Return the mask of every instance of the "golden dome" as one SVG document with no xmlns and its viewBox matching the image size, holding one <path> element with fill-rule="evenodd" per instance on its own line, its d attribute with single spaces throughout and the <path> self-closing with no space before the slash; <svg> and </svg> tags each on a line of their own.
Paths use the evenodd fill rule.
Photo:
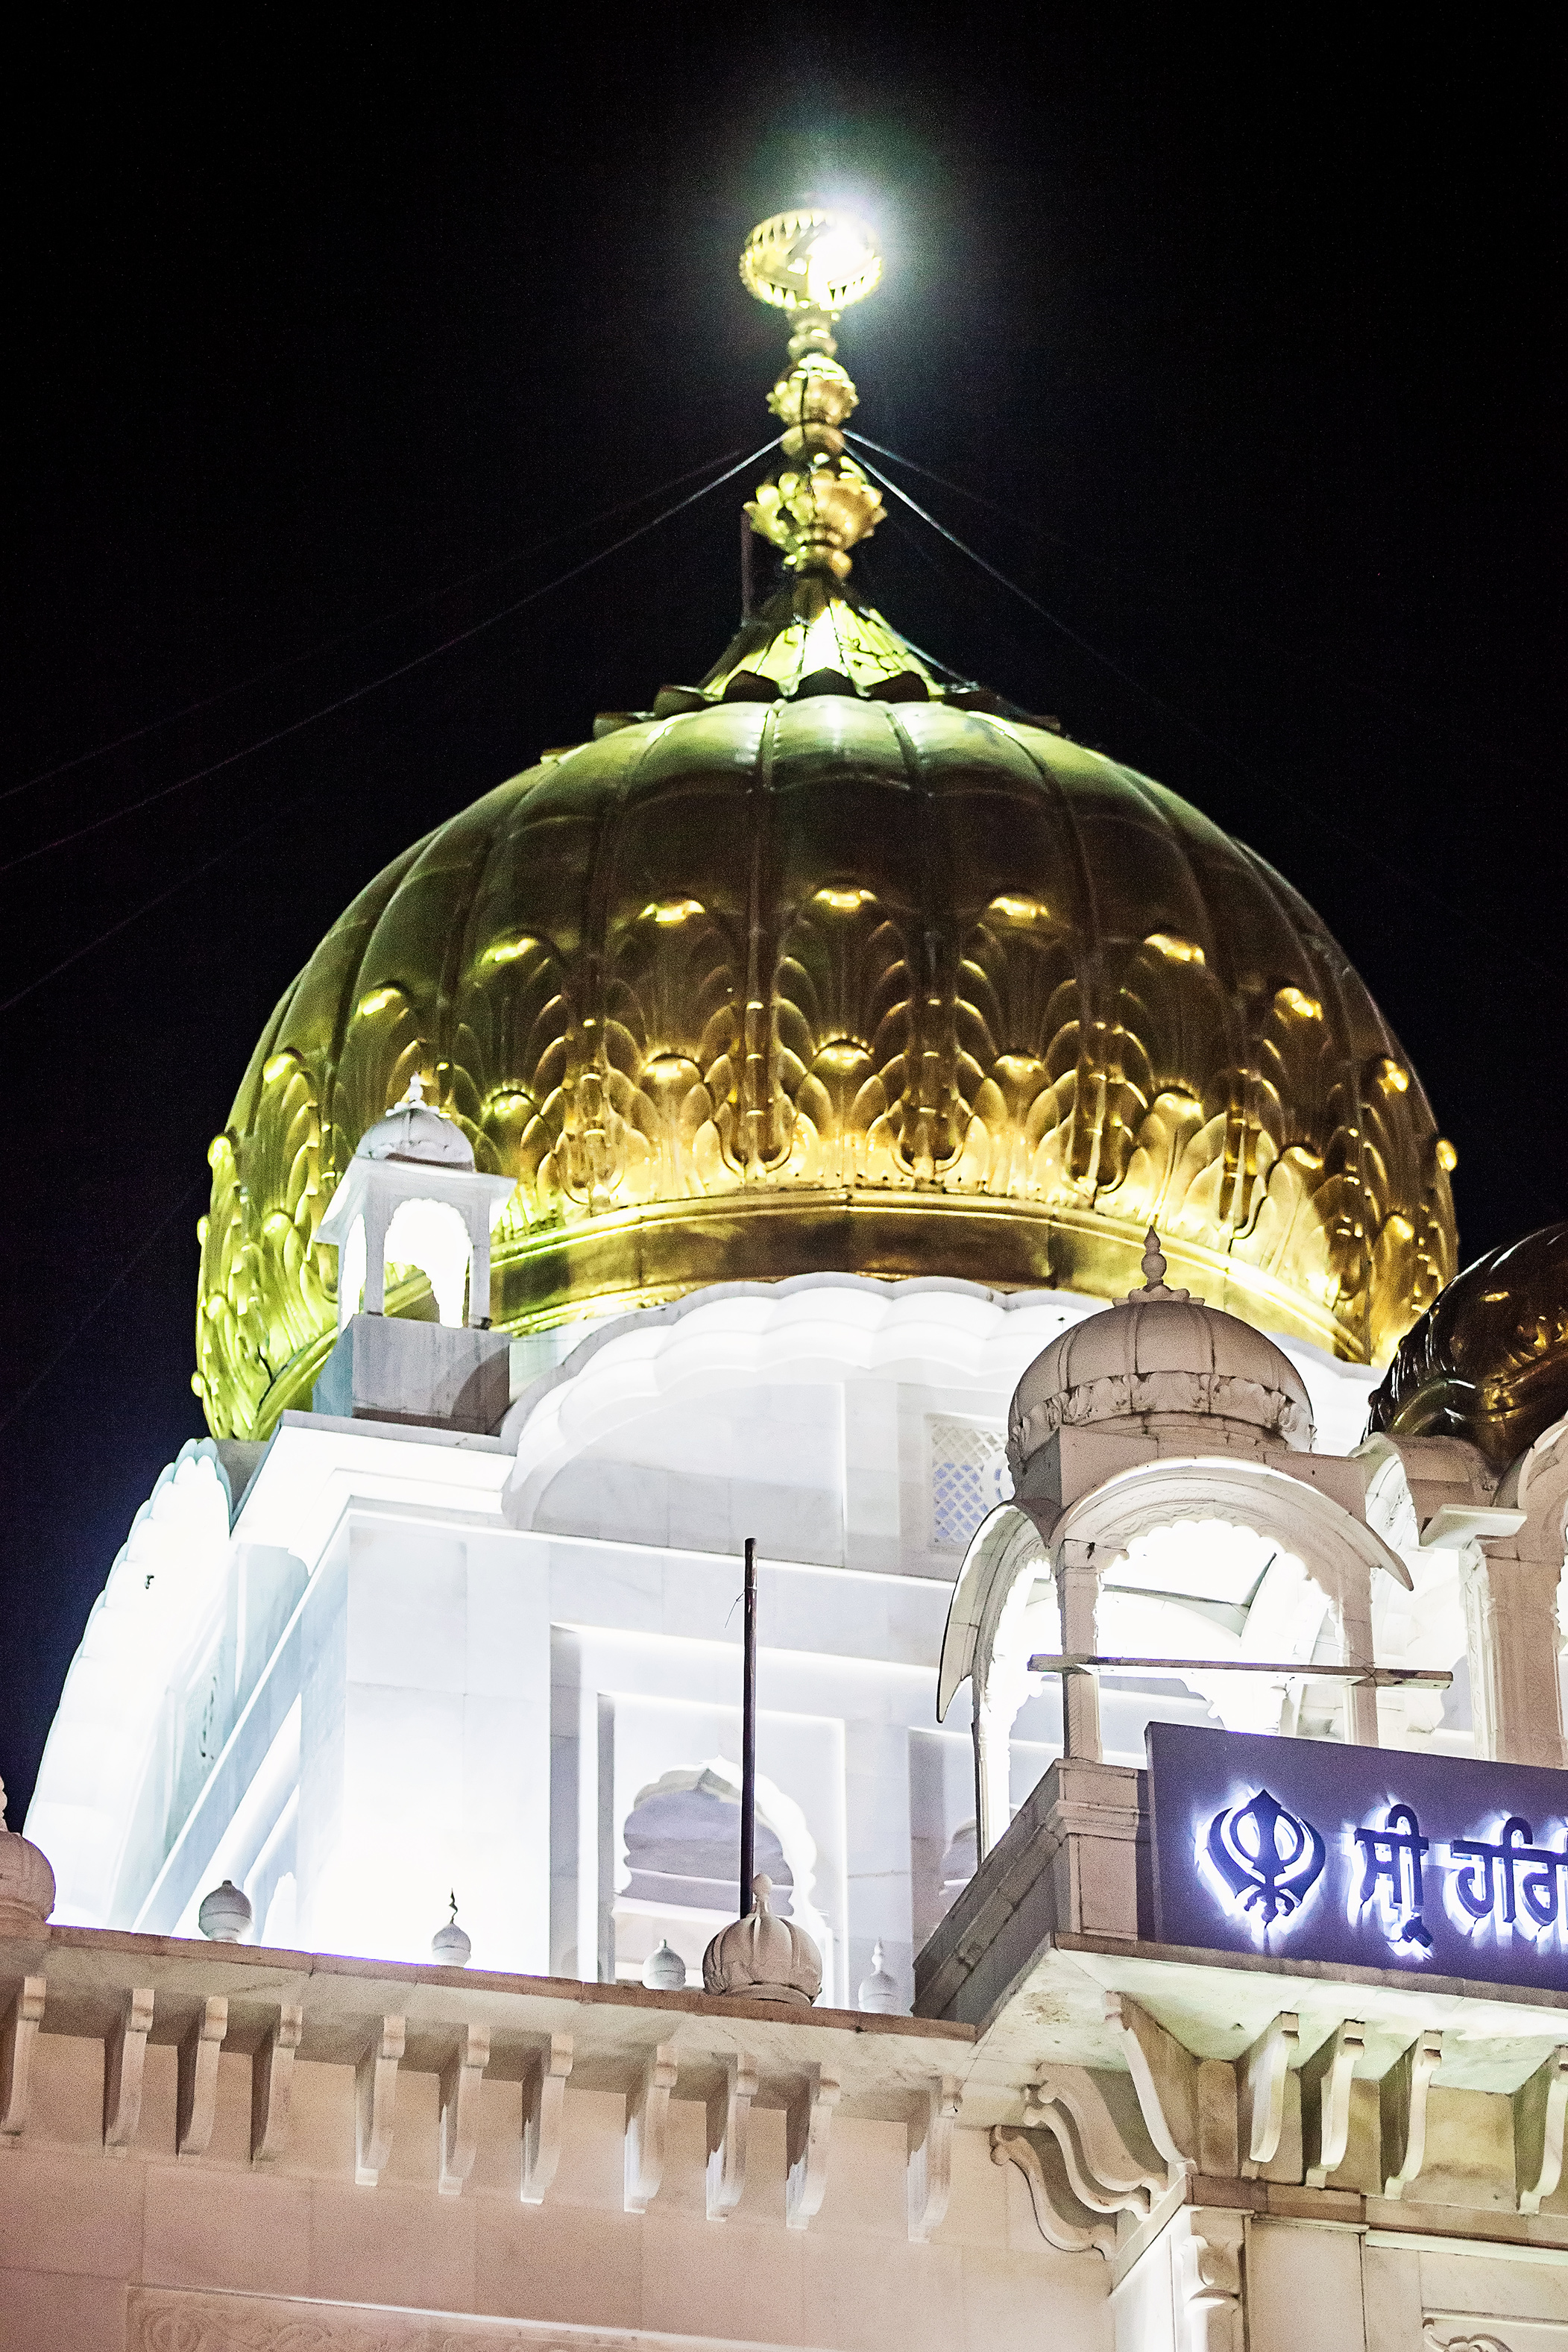
<svg viewBox="0 0 1568 2352">
<path fill-rule="evenodd" d="M 973 690 L 946 693 L 899 635 L 845 584 L 851 550 L 882 514 L 839 429 L 854 401 L 822 314 L 795 311 L 789 372 L 773 390 L 784 455 L 750 512 L 783 555 L 788 583 L 697 688 L 663 689 L 651 712 L 603 714 L 594 737 L 502 784 L 391 865 L 345 912 L 277 1006 L 212 1153 L 212 1212 L 204 1223 L 195 1383 L 216 1433 L 261 1434 L 309 1393 L 336 1330 L 336 1252 L 316 1237 L 357 1143 L 419 1077 L 472 1140 L 478 1168 L 517 1179 L 494 1244 L 493 1316 L 514 1332 L 675 1297 L 706 1284 L 825 1269 L 1124 1295 L 1155 1223 L 1178 1280 L 1213 1306 L 1354 1360 L 1382 1360 L 1453 1270 L 1450 1162 L 1421 1090 L 1366 990 L 1310 908 L 1263 862 L 1164 787 Z M 391 1311 L 428 1312 L 424 1281 L 390 1288 Z"/>
</svg>

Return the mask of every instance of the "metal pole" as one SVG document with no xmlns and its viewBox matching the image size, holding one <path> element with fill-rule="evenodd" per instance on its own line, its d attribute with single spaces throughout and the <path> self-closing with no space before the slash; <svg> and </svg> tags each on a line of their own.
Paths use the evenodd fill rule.
<svg viewBox="0 0 1568 2352">
<path fill-rule="evenodd" d="M 752 1883 L 755 1868 L 757 1644 L 757 1596 L 756 1538 L 747 1537 L 745 1543 L 745 1571 L 743 1621 L 743 1715 L 739 1914 L 744 1918 L 753 1908 Z"/>
<path fill-rule="evenodd" d="M 743 510 L 740 519 L 740 562 L 742 620 L 747 622 L 753 617 L 755 607 L 755 538 L 748 517 Z"/>
</svg>

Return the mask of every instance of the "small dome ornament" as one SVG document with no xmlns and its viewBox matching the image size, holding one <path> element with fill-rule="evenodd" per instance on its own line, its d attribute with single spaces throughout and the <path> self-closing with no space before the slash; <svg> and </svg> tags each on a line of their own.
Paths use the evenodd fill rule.
<svg viewBox="0 0 1568 2352">
<path fill-rule="evenodd" d="M 455 1895 L 454 1891 L 449 1894 L 450 1918 L 437 1928 L 431 1941 L 432 1958 L 438 1965 L 459 1968 L 467 1967 L 472 1950 L 471 1938 L 458 1924 Z"/>
<path fill-rule="evenodd" d="M 404 1097 L 362 1135 L 355 1153 L 356 1158 L 472 1170 L 476 1165 L 473 1147 L 459 1123 L 425 1098 L 425 1080 L 417 1070 L 411 1076 Z"/>
<path fill-rule="evenodd" d="M 721 1930 L 707 1946 L 703 1963 L 704 1987 L 708 1993 L 722 1997 L 772 2001 L 793 2006 L 810 2006 L 821 1990 L 821 1959 L 814 1942 L 795 1923 L 776 1918 L 768 1906 L 772 1881 L 761 1872 L 752 1881 L 754 1906 L 750 1912 Z"/>
<path fill-rule="evenodd" d="M 687 1985 L 686 1963 L 664 1938 L 644 1962 L 642 1970 L 642 1982 L 646 1989 L 663 1990 L 685 1990 Z"/>
<path fill-rule="evenodd" d="M 226 1877 L 217 1887 L 210 1891 L 203 1900 L 197 1914 L 197 1923 L 202 1935 L 211 1940 L 235 1944 L 246 1939 L 252 1924 L 253 1910 L 247 1895 Z"/>
<path fill-rule="evenodd" d="M 21 1936 L 36 1935 L 45 1928 L 56 1899 L 56 1885 L 51 1866 L 41 1850 L 22 1835 L 6 1828 L 5 1785 L 0 1780 L 0 1933 Z"/>
<path fill-rule="evenodd" d="M 1151 1226 L 1141 1263 L 1145 1284 L 1103 1311 L 1085 1316 L 1053 1340 L 1024 1372 L 1010 1402 L 1008 1428 L 1008 1460 L 1016 1484 L 1021 1482 L 1030 1459 L 1064 1427 L 1136 1423 L 1155 1417 L 1189 1423 L 1196 1441 L 1201 1423 L 1216 1423 L 1243 1444 L 1274 1442 L 1300 1451 L 1311 1450 L 1313 1432 L 1311 1401 L 1303 1378 L 1284 1351 L 1257 1328 L 1166 1284 L 1166 1260 Z"/>
<path fill-rule="evenodd" d="M 873 1971 L 861 1982 L 857 1996 L 858 2008 L 863 2012 L 876 2014 L 893 2014 L 897 2012 L 897 1989 L 894 1979 L 884 1967 L 884 1949 L 881 1939 L 877 1939 L 873 1949 Z"/>
</svg>

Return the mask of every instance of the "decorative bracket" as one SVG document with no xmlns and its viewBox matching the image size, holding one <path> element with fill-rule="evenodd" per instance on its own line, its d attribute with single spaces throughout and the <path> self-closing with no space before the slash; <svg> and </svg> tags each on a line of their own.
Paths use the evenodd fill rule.
<svg viewBox="0 0 1568 2352">
<path fill-rule="evenodd" d="M 1568 2120 L 1568 2044 L 1558 2045 L 1513 2094 L 1512 2111 L 1518 2210 L 1525 2214 L 1539 2214 L 1542 2202 L 1555 2191 L 1562 2179 L 1565 2125 Z"/>
<path fill-rule="evenodd" d="M 299 2004 L 283 2004 L 276 2021 L 255 2053 L 252 2063 L 251 2155 L 252 2164 L 274 2163 L 283 2152 L 287 2138 L 295 2057 L 302 2036 L 303 2011 Z"/>
<path fill-rule="evenodd" d="M 792 2090 L 786 2111 L 787 2172 L 785 2196 L 787 2227 L 802 2231 L 821 2209 L 826 2188 L 831 2120 L 841 2095 L 839 2081 L 823 2075 L 819 2065 L 812 2063 Z"/>
<path fill-rule="evenodd" d="M 646 2060 L 627 2104 L 624 2147 L 624 2210 L 631 2213 L 643 2213 L 661 2187 L 666 2148 L 669 2101 L 677 2078 L 676 2045 L 672 2042 L 657 2044 Z"/>
<path fill-rule="evenodd" d="M 1420 2033 L 1383 2077 L 1380 2084 L 1381 2168 L 1385 2178 L 1384 2195 L 1396 2200 L 1419 2174 L 1424 2165 L 1427 2099 L 1431 2080 L 1442 2060 L 1442 2032 L 1429 2029 Z"/>
<path fill-rule="evenodd" d="M 726 2053 L 721 2055 L 722 2078 L 706 2102 L 706 2186 L 707 2219 L 723 2221 L 739 2202 L 744 2188 L 750 2107 L 758 2087 L 758 2069 L 751 2058 Z"/>
<path fill-rule="evenodd" d="M 521 2202 L 542 2205 L 555 2177 L 560 2157 L 565 2087 L 573 2062 L 573 2042 L 570 2035 L 551 2035 L 547 2046 L 532 2053 L 523 2083 L 523 2144 Z"/>
<path fill-rule="evenodd" d="M 1178 2326 L 1185 2320 L 1180 2340 L 1194 2352 L 1243 2352 L 1240 2264 L 1243 2217 L 1238 2212 L 1190 2210 L 1179 2218 L 1173 2237 L 1173 2273 L 1176 2294 Z"/>
<path fill-rule="evenodd" d="M 122 2158 L 136 2137 L 140 2118 L 147 2037 L 152 2021 L 154 1997 L 152 1988 L 132 1990 L 122 1996 L 121 2008 L 105 2043 L 105 2063 L 103 2141 L 106 2151 Z"/>
<path fill-rule="evenodd" d="M 1296 2012 L 1280 2012 L 1245 2054 L 1238 2069 L 1242 2090 L 1242 2178 L 1253 2178 L 1278 2155 L 1283 2130 L 1290 2072 L 1300 2046 L 1300 2019 Z"/>
<path fill-rule="evenodd" d="M 1113 1992 L 1105 1995 L 1105 2021 L 1117 2031 L 1150 2139 L 1166 2164 L 1171 2180 L 1197 2172 L 1197 2061 L 1134 1999 Z"/>
<path fill-rule="evenodd" d="M 460 2038 L 440 2077 L 440 2156 L 438 2191 L 444 2196 L 458 2196 L 476 2159 L 479 2085 L 490 2058 L 490 2029 L 470 2025 L 462 2029 Z"/>
<path fill-rule="evenodd" d="M 26 1976 L 0 2026 L 0 2147 L 16 2143 L 26 2128 L 29 2103 L 31 2062 L 45 2008 L 46 1979 Z"/>
<path fill-rule="evenodd" d="M 925 2091 L 916 2095 L 916 2104 L 906 2128 L 906 2181 L 909 2242 L 923 2244 L 944 2219 L 950 2195 L 953 2131 L 961 2103 L 961 2087 L 957 2077 L 946 2074 L 932 2080 Z"/>
<path fill-rule="evenodd" d="M 392 2145 L 398 2066 L 405 2049 L 406 2023 L 402 2015 L 383 2016 L 380 2032 L 373 2035 L 359 2063 L 356 2074 L 356 2181 L 359 2186 L 376 2187 L 388 2160 Z"/>
<path fill-rule="evenodd" d="M 1053 2129 L 1036 2130 L 997 2125 L 990 2132 L 991 2160 L 998 2166 L 1012 2165 L 1021 2173 L 1028 2187 L 1036 2224 L 1046 2242 L 1064 2252 L 1101 2252 L 1108 2256 L 1115 2244 L 1115 2223 L 1084 2205 L 1077 2196 L 1067 2171 L 1064 2145 Z"/>
<path fill-rule="evenodd" d="M 1142 2217 L 1149 2212 L 1154 2196 L 1165 2189 L 1165 2178 L 1152 2149 L 1129 2144 L 1145 2138 L 1128 2077 L 1111 2074 L 1099 2075 L 1081 2066 L 1048 2069 L 1025 2093 L 1024 2128 L 1049 2132 L 1057 2143 L 1071 2194 L 1089 2213 L 1109 2215 L 1126 2210 Z"/>
<path fill-rule="evenodd" d="M 209 1997 L 179 2044 L 176 2116 L 176 2151 L 178 2158 L 200 2158 L 206 2151 L 214 2124 L 221 2047 L 228 2030 L 228 2003 L 225 1996 Z"/>
<path fill-rule="evenodd" d="M 1319 2189 L 1343 2161 L 1348 2143 L 1351 2088 L 1355 2065 L 1364 2055 L 1364 2022 L 1345 2019 L 1301 2068 L 1304 2185 Z"/>
</svg>

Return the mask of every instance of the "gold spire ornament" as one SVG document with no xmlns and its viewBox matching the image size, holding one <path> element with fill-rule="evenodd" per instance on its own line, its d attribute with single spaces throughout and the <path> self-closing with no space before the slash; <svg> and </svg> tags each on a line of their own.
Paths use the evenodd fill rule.
<svg viewBox="0 0 1568 2352">
<path fill-rule="evenodd" d="M 789 365 L 774 384 L 768 404 L 785 427 L 779 442 L 784 462 L 761 484 L 747 510 L 754 531 L 780 551 L 786 569 L 798 576 L 826 573 L 841 582 L 852 569 L 850 550 L 886 518 L 880 494 L 846 450 L 842 428 L 859 402 L 856 387 L 838 360 L 833 328 L 842 310 L 873 292 L 882 277 L 883 257 L 868 228 L 847 214 L 810 206 L 778 215 L 754 227 L 740 256 L 740 278 L 757 299 L 789 313 L 793 329 L 787 348 Z"/>
</svg>

